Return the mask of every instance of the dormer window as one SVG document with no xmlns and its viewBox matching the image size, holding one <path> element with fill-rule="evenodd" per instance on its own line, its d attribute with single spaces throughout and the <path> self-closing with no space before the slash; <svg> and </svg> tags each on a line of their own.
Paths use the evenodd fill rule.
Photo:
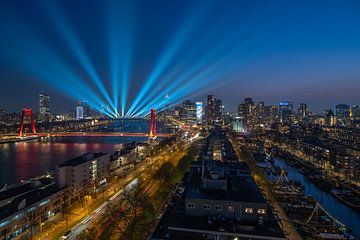
<svg viewBox="0 0 360 240">
<path fill-rule="evenodd" d="M 207 210 L 211 210 L 211 205 L 209 204 L 203 204 L 203 209 Z"/>
<path fill-rule="evenodd" d="M 245 208 L 245 213 L 251 214 L 252 212 L 253 214 L 253 208 Z"/>
</svg>

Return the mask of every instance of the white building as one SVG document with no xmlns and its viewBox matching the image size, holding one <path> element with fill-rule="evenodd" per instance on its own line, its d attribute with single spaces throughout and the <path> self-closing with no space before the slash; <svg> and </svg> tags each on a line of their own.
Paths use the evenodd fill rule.
<svg viewBox="0 0 360 240">
<path fill-rule="evenodd" d="M 81 190 L 87 187 L 99 185 L 100 182 L 108 181 L 105 179 L 109 176 L 111 163 L 110 160 L 110 155 L 106 153 L 88 153 L 73 159 L 64 162 L 58 166 L 57 174 L 58 172 L 58 183 L 60 187 L 68 187 L 72 190 Z"/>
</svg>

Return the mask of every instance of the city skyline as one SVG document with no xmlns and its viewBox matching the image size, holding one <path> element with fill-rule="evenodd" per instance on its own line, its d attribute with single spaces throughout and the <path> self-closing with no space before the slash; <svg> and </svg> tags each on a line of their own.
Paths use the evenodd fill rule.
<svg viewBox="0 0 360 240">
<path fill-rule="evenodd" d="M 306 102 L 317 113 L 338 103 L 358 104 L 360 100 L 358 95 L 360 72 L 356 64 L 360 59 L 359 39 L 360 31 L 355 24 L 360 21 L 358 13 L 359 4 L 355 2 L 338 3 L 334 2 L 327 3 L 304 1 L 300 3 L 281 2 L 256 4 L 244 1 L 231 1 L 226 5 L 218 1 L 192 3 L 188 1 L 169 3 L 162 1 L 152 4 L 141 1 L 117 3 L 111 1 L 100 3 L 91 1 L 85 8 L 80 0 L 73 5 L 66 1 L 56 2 L 52 5 L 39 1 L 2 1 L 0 33 L 3 37 L 1 41 L 0 64 L 1 81 L 5 87 L 0 90 L 0 101 L 13 111 L 29 106 L 35 106 L 35 97 L 41 89 L 52 95 L 54 111 L 66 112 L 74 100 L 81 99 L 92 102 L 95 106 L 105 105 L 124 113 L 148 111 L 150 107 L 163 106 L 168 102 L 173 103 L 212 92 L 221 98 L 230 111 L 235 110 L 241 99 L 248 96 L 273 104 L 286 100 L 297 102 Z M 168 94 L 170 98 L 164 102 L 163 96 Z"/>
<path fill-rule="evenodd" d="M 1 0 L 0 8 L 0 240 L 101 239 L 199 240 L 222 239 L 233 240 L 244 239 L 292 240 L 313 239 L 360 239 L 360 60 L 360 1 L 340 1 L 186 0 Z"/>
</svg>

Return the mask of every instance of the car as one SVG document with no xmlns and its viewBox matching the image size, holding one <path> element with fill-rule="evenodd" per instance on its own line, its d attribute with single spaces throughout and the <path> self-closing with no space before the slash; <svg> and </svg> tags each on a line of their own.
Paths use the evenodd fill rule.
<svg viewBox="0 0 360 240">
<path fill-rule="evenodd" d="M 72 231 L 70 230 L 69 230 L 60 238 L 63 239 L 70 239 L 68 238 L 72 235 Z"/>
</svg>

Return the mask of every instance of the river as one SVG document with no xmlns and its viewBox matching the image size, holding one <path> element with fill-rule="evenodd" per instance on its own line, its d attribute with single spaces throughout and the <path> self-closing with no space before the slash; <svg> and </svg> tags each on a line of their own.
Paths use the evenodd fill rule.
<svg viewBox="0 0 360 240">
<path fill-rule="evenodd" d="M 353 229 L 353 235 L 357 238 L 355 239 L 360 239 L 360 214 L 354 210 L 351 209 L 345 205 L 340 202 L 331 195 L 323 191 L 312 183 L 308 178 L 301 173 L 295 168 L 288 165 L 283 159 L 279 158 L 275 158 L 275 162 L 274 165 L 286 170 L 289 180 L 295 180 L 301 182 L 304 186 L 304 191 L 306 195 L 310 195 L 314 197 L 330 214 L 344 224 L 349 227 Z"/>
<path fill-rule="evenodd" d="M 64 161 L 88 152 L 107 152 L 111 153 L 120 148 L 122 143 L 133 142 L 143 142 L 148 139 L 145 137 L 52 137 L 23 142 L 0 144 L 0 188 L 6 184 L 11 185 L 30 178 L 41 175 L 55 168 L 55 166 Z M 115 122 L 100 131 L 113 132 L 143 132 L 145 133 L 149 131 L 149 121 L 144 119 L 136 120 L 129 119 Z M 166 127 L 161 122 L 157 122 L 157 131 L 164 133 L 168 131 Z"/>
</svg>

